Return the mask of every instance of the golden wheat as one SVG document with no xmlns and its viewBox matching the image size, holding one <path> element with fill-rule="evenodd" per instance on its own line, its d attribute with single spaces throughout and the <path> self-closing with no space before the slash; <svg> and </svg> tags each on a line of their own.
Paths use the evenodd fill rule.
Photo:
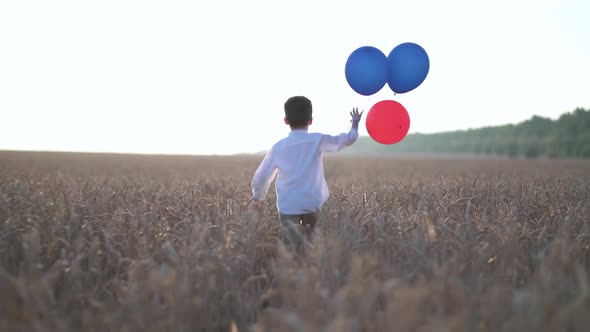
<svg viewBox="0 0 590 332">
<path fill-rule="evenodd" d="M 332 197 L 322 212 L 321 230 L 305 258 L 297 260 L 284 254 L 277 246 L 279 234 L 274 192 L 270 192 L 262 212 L 248 211 L 249 183 L 261 157 L 165 157 L 2 152 L 0 158 L 0 331 L 246 331 L 575 331 L 590 331 L 590 161 L 400 158 L 395 159 L 326 157 L 326 174 Z"/>
</svg>

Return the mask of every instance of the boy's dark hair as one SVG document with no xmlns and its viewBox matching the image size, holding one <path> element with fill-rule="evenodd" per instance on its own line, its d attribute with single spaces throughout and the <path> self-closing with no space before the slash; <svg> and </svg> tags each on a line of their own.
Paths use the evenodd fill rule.
<svg viewBox="0 0 590 332">
<path fill-rule="evenodd" d="M 285 115 L 287 121 L 292 129 L 306 127 L 312 118 L 312 105 L 311 101 L 307 98 L 303 96 L 295 96 L 290 98 L 286 101 L 284 105 Z"/>
</svg>

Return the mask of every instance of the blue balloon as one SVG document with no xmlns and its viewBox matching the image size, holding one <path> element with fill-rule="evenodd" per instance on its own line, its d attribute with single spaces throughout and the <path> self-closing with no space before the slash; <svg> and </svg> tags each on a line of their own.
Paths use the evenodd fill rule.
<svg viewBox="0 0 590 332">
<path fill-rule="evenodd" d="M 357 49 L 351 53 L 346 63 L 345 70 L 346 79 L 351 88 L 359 94 L 367 96 L 374 94 L 383 88 L 387 81 L 388 73 L 388 63 L 387 58 L 383 52 L 376 48 L 371 46 L 364 46 Z"/>
<path fill-rule="evenodd" d="M 425 79 L 429 71 L 429 59 L 425 50 L 416 43 L 403 43 L 395 47 L 390 53 L 388 57 L 388 78 L 387 82 L 392 91 L 398 93 L 404 93 L 412 90 L 418 87 Z"/>
</svg>

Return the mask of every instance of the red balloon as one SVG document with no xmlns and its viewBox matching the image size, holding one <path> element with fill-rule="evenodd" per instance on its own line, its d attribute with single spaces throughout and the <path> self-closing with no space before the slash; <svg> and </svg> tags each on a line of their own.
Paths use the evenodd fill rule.
<svg viewBox="0 0 590 332">
<path fill-rule="evenodd" d="M 366 117 L 366 128 L 371 138 L 382 144 L 394 144 L 402 140 L 408 133 L 410 125 L 410 119 L 407 110 L 398 102 L 391 100 L 383 100 L 372 106 Z"/>
</svg>

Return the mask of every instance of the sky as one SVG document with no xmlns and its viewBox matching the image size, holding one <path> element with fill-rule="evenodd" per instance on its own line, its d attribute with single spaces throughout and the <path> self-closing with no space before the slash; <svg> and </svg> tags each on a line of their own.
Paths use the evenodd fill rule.
<svg viewBox="0 0 590 332">
<path fill-rule="evenodd" d="M 554 119 L 579 107 L 590 108 L 590 0 L 402 1 L 317 1 L 307 0 L 285 1 L 260 0 L 176 1 L 124 0 L 78 1 L 18 1 L 0 1 L 0 150 L 29 150 L 193 154 L 234 154 L 266 150 L 290 131 L 283 121 L 283 103 L 293 95 L 305 95 L 313 102 L 314 118 L 310 131 L 336 134 L 349 130 L 349 112 L 354 106 L 366 112 L 378 101 L 392 99 L 406 107 L 411 119 L 410 133 L 429 133 L 521 122 L 536 114 Z M 377 46 L 386 56 L 399 43 L 413 42 L 425 48 L 431 65 L 425 81 L 413 91 L 396 95 L 386 86 L 374 96 L 361 96 L 350 88 L 343 73 L 347 58 L 357 47 Z M 359 134 L 368 135 L 362 119 Z"/>
</svg>

